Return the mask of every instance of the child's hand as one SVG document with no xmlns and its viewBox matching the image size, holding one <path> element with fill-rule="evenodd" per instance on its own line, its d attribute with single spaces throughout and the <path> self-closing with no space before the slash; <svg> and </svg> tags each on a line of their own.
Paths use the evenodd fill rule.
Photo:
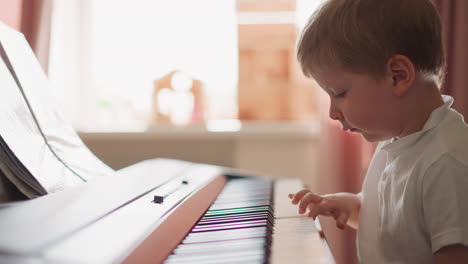
<svg viewBox="0 0 468 264">
<path fill-rule="evenodd" d="M 304 189 L 294 194 L 289 194 L 289 198 L 292 199 L 292 204 L 299 204 L 299 214 L 304 214 L 308 208 L 309 211 L 308 216 L 314 219 L 319 215 L 329 216 L 333 216 L 336 222 L 338 228 L 343 229 L 348 224 L 354 228 L 357 228 L 357 220 L 359 215 L 360 199 L 358 195 L 349 193 L 340 193 L 324 195 L 319 195 L 312 193 L 309 189 Z M 348 223 L 348 220 L 352 220 L 352 223 Z"/>
</svg>

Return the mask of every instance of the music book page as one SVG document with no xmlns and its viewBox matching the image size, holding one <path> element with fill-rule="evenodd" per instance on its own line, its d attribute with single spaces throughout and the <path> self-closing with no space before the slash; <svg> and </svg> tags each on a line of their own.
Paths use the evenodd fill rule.
<svg viewBox="0 0 468 264">
<path fill-rule="evenodd" d="M 31 198 L 59 191 L 71 186 L 86 182 L 95 177 L 114 175 L 114 171 L 94 156 L 84 144 L 61 112 L 51 92 L 51 86 L 45 74 L 23 35 L 0 23 L 0 52 L 2 59 L 0 66 L 0 87 L 2 87 L 2 95 L 0 99 L 0 168 L 8 178 L 27 196 Z"/>
</svg>

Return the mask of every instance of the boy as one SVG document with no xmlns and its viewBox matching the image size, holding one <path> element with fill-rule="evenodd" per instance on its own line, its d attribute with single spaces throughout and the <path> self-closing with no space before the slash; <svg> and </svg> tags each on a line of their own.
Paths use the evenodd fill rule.
<svg viewBox="0 0 468 264">
<path fill-rule="evenodd" d="M 454 100 L 450 97 L 441 95 L 439 90 L 443 77 L 445 64 L 442 44 L 440 19 L 434 6 L 427 0 L 328 0 L 313 16 L 303 31 L 298 47 L 298 59 L 305 74 L 315 79 L 322 89 L 328 93 L 331 99 L 329 114 L 331 118 L 340 122 L 344 131 L 359 133 L 370 142 L 380 141 L 378 145 L 359 194 L 344 193 L 319 195 L 305 189 L 289 195 L 293 204 L 299 204 L 299 214 L 309 211 L 308 215 L 314 218 L 318 215 L 334 216 L 339 229 L 348 226 L 358 229 L 358 255 L 361 263 L 468 263 L 468 128 L 461 115 L 449 107 Z"/>
</svg>

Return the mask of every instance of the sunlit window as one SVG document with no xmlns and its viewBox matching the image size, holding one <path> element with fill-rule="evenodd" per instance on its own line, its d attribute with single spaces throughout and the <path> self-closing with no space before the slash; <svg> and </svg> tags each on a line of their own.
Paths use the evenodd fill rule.
<svg viewBox="0 0 468 264">
<path fill-rule="evenodd" d="M 75 127 L 82 130 L 107 129 L 136 129 L 147 126 L 151 122 L 152 106 L 155 100 L 161 100 L 161 111 L 173 111 L 175 120 L 180 123 L 189 122 L 185 108 L 193 108 L 193 97 L 183 95 L 183 91 L 172 94 L 167 89 L 154 98 L 155 81 L 174 71 L 178 71 L 203 83 L 203 119 L 227 119 L 236 117 L 236 91 L 238 70 L 237 31 L 235 4 L 234 0 L 173 0 L 169 1 L 163 0 L 75 0 L 73 1 L 56 1 L 53 19 L 49 76 L 62 97 L 65 110 L 73 121 Z M 184 82 L 183 77 L 179 75 L 175 81 Z"/>
</svg>

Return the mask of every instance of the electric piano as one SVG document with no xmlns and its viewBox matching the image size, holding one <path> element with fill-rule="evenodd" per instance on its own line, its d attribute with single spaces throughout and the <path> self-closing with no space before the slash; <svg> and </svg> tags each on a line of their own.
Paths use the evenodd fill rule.
<svg viewBox="0 0 468 264">
<path fill-rule="evenodd" d="M 296 191 L 302 187 L 302 182 L 295 180 L 273 180 L 267 177 L 257 176 L 246 177 L 239 171 L 217 166 L 169 159 L 154 159 L 141 162 L 118 171 L 116 177 L 101 177 L 70 189 L 31 200 L 0 205 L 0 263 L 288 263 L 334 263 L 326 243 L 320 235 L 312 219 L 297 214 L 297 208 L 289 203 L 286 193 Z"/>
</svg>

